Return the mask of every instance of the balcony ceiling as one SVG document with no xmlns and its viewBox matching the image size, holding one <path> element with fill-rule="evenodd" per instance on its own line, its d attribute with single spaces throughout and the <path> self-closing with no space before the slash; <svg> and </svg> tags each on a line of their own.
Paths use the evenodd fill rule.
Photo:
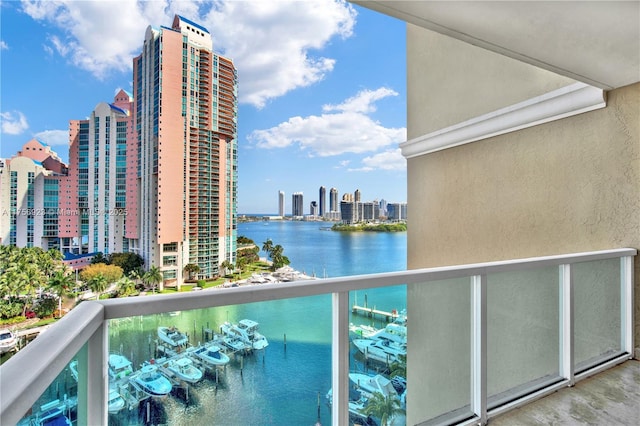
<svg viewBox="0 0 640 426">
<path fill-rule="evenodd" d="M 640 1 L 634 1 L 480 1 L 426 1 L 354 0 L 353 3 L 484 48 L 603 89 L 610 89 L 624 86 L 640 81 Z"/>
</svg>

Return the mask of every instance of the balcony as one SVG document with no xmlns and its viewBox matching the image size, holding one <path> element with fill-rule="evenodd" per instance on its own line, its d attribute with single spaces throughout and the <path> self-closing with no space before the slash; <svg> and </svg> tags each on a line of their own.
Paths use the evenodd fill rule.
<svg viewBox="0 0 640 426">
<path fill-rule="evenodd" d="M 108 385 L 107 362 L 109 352 L 132 354 L 136 364 L 153 357 L 156 327 L 179 319 L 166 313 L 181 312 L 190 319 L 180 324 L 193 343 L 206 340 L 205 329 L 214 329 L 231 315 L 260 318 L 261 329 L 270 338 L 270 347 L 209 375 L 210 387 L 176 385 L 180 388 L 160 402 L 152 398 L 126 415 L 143 416 L 160 406 L 169 420 L 175 411 L 187 417 L 187 408 L 216 406 L 217 422 L 235 424 L 244 414 L 227 406 L 240 398 L 249 398 L 252 412 L 262 415 L 311 393 L 310 410 L 314 422 L 317 392 L 317 414 L 324 424 L 347 425 L 357 403 L 350 401 L 350 370 L 388 371 L 388 362 L 377 362 L 374 351 L 360 354 L 349 338 L 350 323 L 358 318 L 351 312 L 354 304 L 363 304 L 363 297 L 381 305 L 389 301 L 408 303 L 406 424 L 485 424 L 494 417 L 498 424 L 510 424 L 507 416 L 518 415 L 517 408 L 562 389 L 569 394 L 582 387 L 582 380 L 622 363 L 626 370 L 633 351 L 633 259 L 636 249 L 615 250 L 317 280 L 307 280 L 158 296 L 84 302 L 0 367 L 1 382 L 0 417 L 3 424 L 15 424 L 28 412 L 37 413 L 49 400 L 77 401 L 77 424 L 108 424 Z M 77 396 L 60 385 L 60 378 L 69 374 L 69 363 L 77 362 Z M 615 393 L 638 395 L 638 381 L 629 380 Z M 332 408 L 325 408 L 324 394 L 332 388 Z M 302 333 L 283 334 L 293 321 Z M 286 387 L 277 384 L 290 378 L 294 381 Z M 271 382 L 273 393 L 262 391 Z M 395 422 L 404 422 L 404 415 L 398 414 Z M 288 418 L 270 418 L 275 423 Z"/>
</svg>

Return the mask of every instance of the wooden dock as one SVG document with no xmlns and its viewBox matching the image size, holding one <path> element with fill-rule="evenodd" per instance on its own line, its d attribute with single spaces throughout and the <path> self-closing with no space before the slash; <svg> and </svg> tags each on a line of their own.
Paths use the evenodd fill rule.
<svg viewBox="0 0 640 426">
<path fill-rule="evenodd" d="M 374 308 L 370 308 L 365 306 L 359 306 L 354 304 L 352 307 L 352 313 L 356 313 L 370 317 L 374 317 L 378 316 L 384 318 L 388 323 L 396 319 L 400 316 L 397 310 L 394 310 L 390 312 L 386 311 L 379 310 Z"/>
</svg>

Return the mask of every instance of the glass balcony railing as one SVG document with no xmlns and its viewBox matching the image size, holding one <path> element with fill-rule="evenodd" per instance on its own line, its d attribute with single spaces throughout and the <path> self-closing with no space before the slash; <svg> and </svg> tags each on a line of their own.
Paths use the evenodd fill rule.
<svg viewBox="0 0 640 426">
<path fill-rule="evenodd" d="M 5 424 L 43 424 L 53 419 L 74 424 L 331 424 L 338 425 L 375 423 L 402 424 L 484 424 L 490 418 L 632 357 L 633 248 L 589 253 L 338 278 L 260 284 L 177 294 L 82 302 L 60 321 L 0 366 L 0 423 Z"/>
</svg>

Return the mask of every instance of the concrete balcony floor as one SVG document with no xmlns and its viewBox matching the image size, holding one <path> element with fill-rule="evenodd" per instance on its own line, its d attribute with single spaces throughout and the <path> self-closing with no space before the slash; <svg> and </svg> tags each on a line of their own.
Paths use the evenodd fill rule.
<svg viewBox="0 0 640 426">
<path fill-rule="evenodd" d="M 537 425 L 640 425 L 640 360 L 629 360 L 615 367 L 578 382 L 573 388 L 566 388 L 519 408 L 496 417 L 488 421 L 490 426 Z"/>
</svg>

